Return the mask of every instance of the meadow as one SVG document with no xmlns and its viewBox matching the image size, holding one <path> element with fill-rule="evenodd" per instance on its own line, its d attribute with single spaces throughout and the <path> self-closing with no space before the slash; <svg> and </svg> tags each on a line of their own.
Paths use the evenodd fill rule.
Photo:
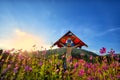
<svg viewBox="0 0 120 80">
<path fill-rule="evenodd" d="M 55 52 L 51 50 L 49 54 L 48 55 L 47 50 L 41 50 L 43 51 L 35 50 L 31 52 L 26 51 L 22 51 L 22 49 L 15 51 L 14 49 L 10 50 L 6 50 L 4 51 L 0 50 L 0 80 L 120 80 L 120 55 L 115 55 L 115 51 L 113 50 L 109 50 L 111 51 L 107 52 L 105 48 L 101 48 L 103 49 L 100 49 L 100 54 L 104 54 L 108 53 L 110 57 L 106 56 L 96 56 L 90 55 L 90 56 L 86 58 L 84 54 L 85 53 L 83 53 L 77 56 L 81 56 L 79 58 L 73 57 L 73 58 L 71 57 L 67 59 L 66 59 L 64 54 L 61 54 L 60 56 L 59 52 Z M 64 64 L 64 60 L 68 61 L 67 62 L 67 67 L 65 70 Z M 73 60 L 70 62 L 71 58 Z"/>
</svg>

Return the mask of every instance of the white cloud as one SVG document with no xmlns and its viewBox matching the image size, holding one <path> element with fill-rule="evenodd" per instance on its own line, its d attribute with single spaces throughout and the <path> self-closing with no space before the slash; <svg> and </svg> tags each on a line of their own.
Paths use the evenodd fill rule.
<svg viewBox="0 0 120 80">
<path fill-rule="evenodd" d="M 96 32 L 94 29 L 88 28 L 84 28 L 80 30 L 80 29 L 75 30 L 78 32 L 80 32 L 80 34 L 84 37 L 89 37 L 87 36 L 92 37 L 102 36 L 107 34 L 113 32 L 120 30 L 120 27 L 116 28 L 111 28 L 100 32 Z"/>
<path fill-rule="evenodd" d="M 118 30 L 120 30 L 120 28 L 112 28 L 108 30 L 110 32 Z"/>
<path fill-rule="evenodd" d="M 109 29 L 103 32 L 96 35 L 97 36 L 101 36 L 109 33 L 112 32 L 119 30 L 120 30 L 120 28 L 112 28 L 110 29 Z"/>
<path fill-rule="evenodd" d="M 40 49 L 41 47 L 42 46 L 47 49 L 49 49 L 50 45 L 45 42 L 45 41 L 46 40 L 41 37 L 36 36 L 22 31 L 18 29 L 16 29 L 14 30 L 14 34 L 15 34 L 13 38 L 5 39 L 0 40 L 0 47 L 6 48 L 9 49 L 14 48 L 19 49 L 23 48 L 21 49 L 31 50 L 33 45 L 36 45 L 37 49 Z"/>
</svg>

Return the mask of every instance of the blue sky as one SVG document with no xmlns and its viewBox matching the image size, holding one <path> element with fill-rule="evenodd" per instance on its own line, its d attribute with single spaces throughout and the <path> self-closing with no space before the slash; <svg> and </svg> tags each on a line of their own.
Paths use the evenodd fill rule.
<svg viewBox="0 0 120 80">
<path fill-rule="evenodd" d="M 18 43 L 22 44 L 23 39 L 25 42 L 25 43 L 31 38 L 31 41 L 34 45 L 34 40 L 38 40 L 38 44 L 36 45 L 48 47 L 49 46 L 58 39 L 69 30 L 70 30 L 75 34 L 89 46 L 88 48 L 82 47 L 86 49 L 93 51 L 98 51 L 102 47 L 106 47 L 109 51 L 112 47 L 116 52 L 120 52 L 120 35 L 119 37 L 120 31 L 120 2 L 117 0 L 109 0 L 111 1 L 105 0 L 96 0 L 98 1 L 93 0 L 89 1 L 90 0 L 81 1 L 75 0 L 77 1 L 67 0 L 29 0 L 31 1 L 25 0 L 0 0 L 0 43 L 0 47 L 8 47 L 7 45 L 15 47 L 15 45 L 19 45 Z M 23 42 L 24 45 L 20 45 L 23 46 L 27 45 L 30 43 L 25 44 Z M 23 38 L 21 34 L 25 34 Z M 39 41 L 44 41 L 40 43 L 39 42 Z M 27 36 L 32 36 L 30 37 Z"/>
</svg>

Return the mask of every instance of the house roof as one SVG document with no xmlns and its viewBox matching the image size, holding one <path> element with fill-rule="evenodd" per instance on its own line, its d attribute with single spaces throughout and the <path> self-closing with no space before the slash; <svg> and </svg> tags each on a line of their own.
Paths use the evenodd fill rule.
<svg viewBox="0 0 120 80">
<path fill-rule="evenodd" d="M 52 45 L 52 47 L 56 45 L 59 47 L 64 47 L 59 43 L 65 44 L 69 37 L 70 39 L 71 37 L 72 42 L 73 40 L 74 45 L 78 45 L 79 44 L 81 46 L 77 46 L 81 48 L 83 46 L 89 47 L 81 40 L 74 34 L 70 31 L 69 31 L 64 35 Z"/>
</svg>

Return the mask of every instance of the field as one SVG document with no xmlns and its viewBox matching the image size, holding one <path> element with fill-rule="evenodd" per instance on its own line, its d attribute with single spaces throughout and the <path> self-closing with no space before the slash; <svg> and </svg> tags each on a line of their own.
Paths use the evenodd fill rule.
<svg viewBox="0 0 120 80">
<path fill-rule="evenodd" d="M 13 48 L 12 50 L 8 50 L 4 51 L 0 50 L 0 80 L 120 80 L 120 55 L 115 55 L 113 50 L 110 51 L 108 56 L 97 56 L 90 54 L 87 58 L 84 52 L 76 56 L 80 56 L 66 59 L 64 54 L 59 53 L 59 51 L 49 50 L 49 54 L 47 50 L 43 50 L 41 51 L 35 50 L 31 52 L 19 50 L 15 51 Z M 104 52 L 104 48 L 100 49 L 100 51 L 101 54 L 103 54 L 107 51 Z M 67 66 L 65 65 L 66 63 L 67 65 Z M 74 55 L 74 50 L 73 53 Z"/>
</svg>

